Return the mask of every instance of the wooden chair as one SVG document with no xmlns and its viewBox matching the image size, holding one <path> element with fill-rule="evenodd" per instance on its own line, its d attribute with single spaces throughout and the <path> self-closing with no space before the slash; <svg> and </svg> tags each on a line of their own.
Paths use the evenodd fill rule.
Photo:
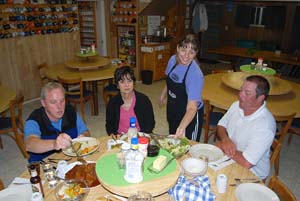
<svg viewBox="0 0 300 201">
<path fill-rule="evenodd" d="M 106 107 L 110 99 L 111 98 L 115 96 L 119 93 L 119 90 L 115 84 L 109 84 L 103 88 L 103 99 Z"/>
<path fill-rule="evenodd" d="M 43 63 L 37 66 L 40 76 L 41 82 L 43 85 L 44 85 L 49 82 L 52 81 L 52 80 L 47 77 L 45 71 L 47 68 L 47 64 L 45 63 Z"/>
<path fill-rule="evenodd" d="M 0 191 L 4 189 L 4 185 L 1 179 L 0 180 Z"/>
<path fill-rule="evenodd" d="M 300 136 L 300 118 L 294 118 L 290 127 L 288 130 L 289 135 L 288 140 L 288 144 L 290 144 L 292 139 L 293 134 L 294 135 L 296 135 Z"/>
<path fill-rule="evenodd" d="M 24 97 L 25 96 L 21 95 L 15 99 L 11 101 L 10 100 L 9 109 L 9 116 L 1 117 L 0 118 L 0 135 L 7 135 L 13 139 L 16 143 L 24 157 L 24 158 L 28 158 L 28 155 L 25 149 L 24 140 L 24 126 L 22 116 L 22 106 L 24 101 Z M 3 148 L 3 146 L 1 138 L 0 139 L 0 148 Z"/>
<path fill-rule="evenodd" d="M 274 167 L 276 177 L 277 175 L 278 177 L 279 171 L 279 162 L 280 154 L 282 146 L 282 144 L 276 139 L 274 139 L 271 147 L 271 153 L 270 162 L 270 166 L 271 168 Z"/>
<path fill-rule="evenodd" d="M 208 139 L 209 141 L 210 137 L 214 137 L 214 141 L 216 141 L 216 130 L 218 122 L 222 117 L 224 113 L 220 112 L 213 112 L 214 107 L 210 104 L 209 100 L 205 100 L 205 99 L 203 100 L 204 106 L 204 118 L 203 122 L 204 134 L 204 143 L 208 143 Z"/>
<path fill-rule="evenodd" d="M 289 129 L 294 118 L 296 114 L 297 113 L 292 113 L 292 114 L 280 116 L 281 115 L 274 115 L 274 117 L 277 123 L 277 125 L 280 125 L 282 129 L 278 128 L 279 131 L 277 132 L 275 137 L 276 137 L 282 145 L 284 142 L 285 137 Z"/>
<path fill-rule="evenodd" d="M 281 182 L 277 176 L 273 175 L 270 179 L 268 186 L 271 189 L 276 193 L 281 201 L 296 201 L 296 197 L 295 196 L 291 191 L 285 184 Z"/>
<path fill-rule="evenodd" d="M 209 100 L 203 100 L 204 106 L 204 119 L 203 124 L 204 132 L 204 143 L 208 143 L 208 141 L 212 136 L 214 137 L 214 141 L 216 141 L 216 130 L 218 121 L 220 120 L 225 112 L 226 111 L 221 110 L 217 111 L 214 111 L 214 106 L 211 105 Z M 212 74 L 221 73 L 228 73 L 235 72 L 231 69 L 216 69 L 211 71 Z"/>
<path fill-rule="evenodd" d="M 84 122 L 86 122 L 85 113 L 85 103 L 89 101 L 90 102 L 91 114 L 93 114 L 94 103 L 93 100 L 93 94 L 92 92 L 85 89 L 83 83 L 82 79 L 80 78 L 69 79 L 58 77 L 58 82 L 62 84 L 63 85 L 65 89 L 66 101 L 74 104 L 74 105 L 76 109 L 77 104 L 80 104 L 82 119 L 83 117 Z M 79 85 L 80 86 L 78 90 L 72 90 L 71 87 L 73 86 L 77 86 Z"/>
</svg>

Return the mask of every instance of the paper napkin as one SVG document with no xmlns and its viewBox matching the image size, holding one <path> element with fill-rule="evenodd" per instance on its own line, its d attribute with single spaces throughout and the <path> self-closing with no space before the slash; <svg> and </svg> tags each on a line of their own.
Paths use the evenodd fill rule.
<svg viewBox="0 0 300 201">
<path fill-rule="evenodd" d="M 215 171 L 219 170 L 226 167 L 227 166 L 233 164 L 231 163 L 235 163 L 235 161 L 234 160 L 229 158 L 229 157 L 225 155 L 226 156 L 224 156 L 220 159 L 216 161 L 212 162 L 210 162 L 209 161 L 208 166 Z"/>
</svg>

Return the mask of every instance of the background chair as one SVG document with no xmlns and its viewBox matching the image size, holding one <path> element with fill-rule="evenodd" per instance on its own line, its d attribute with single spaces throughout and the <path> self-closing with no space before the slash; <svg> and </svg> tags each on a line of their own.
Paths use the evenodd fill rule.
<svg viewBox="0 0 300 201">
<path fill-rule="evenodd" d="M 220 112 L 213 112 L 213 108 L 215 108 L 210 104 L 209 100 L 205 100 L 205 99 L 203 100 L 204 106 L 204 117 L 203 126 L 205 134 L 204 137 L 204 143 L 208 143 L 208 141 L 212 136 L 214 137 L 214 141 L 216 141 L 216 131 L 217 125 L 219 121 L 222 117 L 224 113 Z"/>
<path fill-rule="evenodd" d="M 293 134 L 294 135 L 296 135 L 300 136 L 300 118 L 294 118 L 290 127 L 288 130 L 289 135 L 288 140 L 288 144 L 290 144 L 292 139 Z"/>
<path fill-rule="evenodd" d="M 44 85 L 49 82 L 52 81 L 52 80 L 47 77 L 45 72 L 47 68 L 47 64 L 45 63 L 43 63 L 37 66 L 39 72 L 42 85 Z"/>
<path fill-rule="evenodd" d="M 111 97 L 112 98 L 114 96 L 116 96 L 119 92 L 119 90 L 115 84 L 109 83 L 108 85 L 103 88 L 103 99 L 106 107 L 108 103 Z"/>
<path fill-rule="evenodd" d="M 274 139 L 271 147 L 271 153 L 270 162 L 270 166 L 271 168 L 274 167 L 275 175 L 278 176 L 279 172 L 279 162 L 280 154 L 282 146 L 282 144 L 276 139 Z"/>
<path fill-rule="evenodd" d="M 0 135 L 7 135 L 13 139 L 16 143 L 24 157 L 24 158 L 28 158 L 28 155 L 25 149 L 24 142 L 24 126 L 22 116 L 22 106 L 24 101 L 24 97 L 25 96 L 21 95 L 15 99 L 11 101 L 10 100 L 9 109 L 9 116 L 4 116 L 0 117 Z M 1 138 L 0 139 L 0 148 L 3 148 L 3 146 Z"/>
<path fill-rule="evenodd" d="M 81 115 L 84 121 L 85 122 L 86 122 L 85 113 L 85 103 L 89 101 L 90 102 L 91 114 L 93 114 L 94 103 L 93 100 L 93 93 L 90 91 L 85 89 L 83 83 L 82 79 L 80 78 L 69 79 L 58 77 L 58 81 L 63 85 L 66 91 L 65 90 L 66 97 L 66 101 L 72 103 L 77 109 L 77 104 L 80 104 L 81 111 Z M 79 85 L 80 86 L 79 89 L 71 90 L 72 86 L 77 86 Z"/>
<path fill-rule="evenodd" d="M 0 180 L 0 191 L 4 189 L 4 185 L 1 179 Z"/>
<path fill-rule="evenodd" d="M 274 176 L 273 175 L 270 179 L 268 186 L 271 189 L 277 194 L 281 201 L 296 201 L 296 197 L 295 196 L 291 191 L 291 190 L 287 188 L 285 184 L 280 181 L 278 177 Z"/>
<path fill-rule="evenodd" d="M 277 123 L 277 129 L 278 131 L 275 136 L 279 141 L 282 145 L 284 142 L 284 140 L 287 133 L 296 114 L 297 113 L 292 113 L 292 114 L 280 116 L 281 115 L 274 115 L 274 117 Z"/>
</svg>

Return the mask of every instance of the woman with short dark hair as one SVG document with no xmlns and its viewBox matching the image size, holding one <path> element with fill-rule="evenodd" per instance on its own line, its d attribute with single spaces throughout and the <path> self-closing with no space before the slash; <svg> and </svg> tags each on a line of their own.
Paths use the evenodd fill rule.
<svg viewBox="0 0 300 201">
<path fill-rule="evenodd" d="M 129 127 L 130 117 L 136 117 L 136 126 L 139 132 L 151 133 L 155 125 L 153 109 L 151 102 L 147 96 L 134 90 L 134 83 L 136 79 L 134 75 L 133 70 L 128 66 L 124 66 L 116 69 L 114 76 L 115 82 L 119 89 L 120 89 L 120 93 L 114 97 L 110 99 L 106 109 L 106 130 L 108 135 L 114 134 L 118 134 L 127 133 Z"/>
</svg>

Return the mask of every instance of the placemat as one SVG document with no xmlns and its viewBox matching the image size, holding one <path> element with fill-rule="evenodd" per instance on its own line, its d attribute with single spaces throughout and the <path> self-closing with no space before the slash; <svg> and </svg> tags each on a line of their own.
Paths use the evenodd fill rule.
<svg viewBox="0 0 300 201">
<path fill-rule="evenodd" d="M 251 65 L 242 65 L 241 67 L 240 65 L 240 70 L 245 72 L 256 73 L 266 75 L 272 75 L 276 74 L 276 71 L 274 69 L 267 67 L 266 71 L 260 70 L 251 69 Z"/>
<path fill-rule="evenodd" d="M 117 158 L 116 153 L 112 153 L 104 156 L 100 158 L 97 162 L 96 167 L 96 173 L 99 179 L 100 177 L 103 182 L 104 182 L 110 185 L 119 186 L 127 186 L 132 184 L 124 180 L 125 169 L 119 169 L 117 162 Z M 150 171 L 146 168 L 158 157 L 147 157 L 145 162 L 144 165 L 144 175 L 143 182 L 145 181 L 149 181 L 169 174 L 175 171 L 176 169 L 176 164 L 177 166 L 176 160 L 173 160 L 164 170 L 157 174 L 149 172 Z M 161 149 L 159 153 L 159 155 L 163 155 L 168 157 L 168 159 L 172 157 L 173 156 L 166 151 Z"/>
</svg>

